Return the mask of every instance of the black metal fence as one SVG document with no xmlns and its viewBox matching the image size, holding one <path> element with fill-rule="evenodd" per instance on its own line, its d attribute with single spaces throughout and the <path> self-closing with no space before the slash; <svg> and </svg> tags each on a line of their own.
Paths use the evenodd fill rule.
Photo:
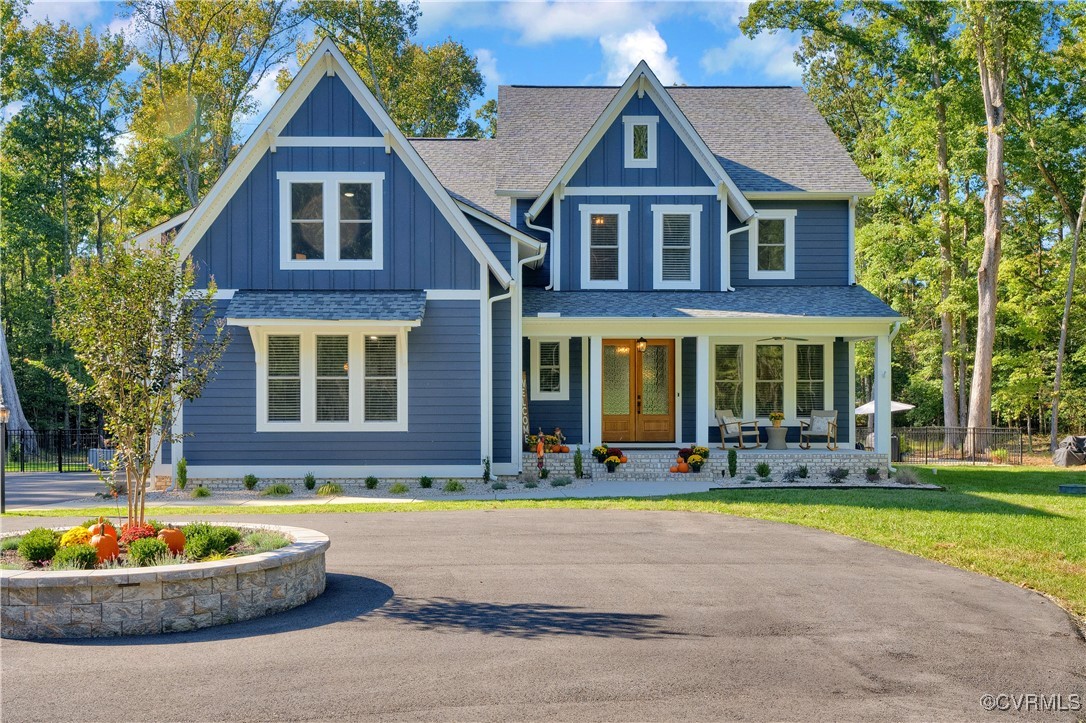
<svg viewBox="0 0 1086 723">
<path fill-rule="evenodd" d="M 910 464 L 1022 464 L 1024 448 L 1023 432 L 1016 428 L 917 427 L 896 427 L 892 429 L 891 450 L 891 461 Z M 866 442 L 874 430 L 870 427 L 858 427 L 856 440 L 870 447 Z"/>
<path fill-rule="evenodd" d="M 99 435 L 93 431 L 59 430 L 36 431 L 8 430 L 4 446 L 4 461 L 7 472 L 87 472 L 93 464 L 107 465 L 113 450 L 103 449 Z"/>
</svg>

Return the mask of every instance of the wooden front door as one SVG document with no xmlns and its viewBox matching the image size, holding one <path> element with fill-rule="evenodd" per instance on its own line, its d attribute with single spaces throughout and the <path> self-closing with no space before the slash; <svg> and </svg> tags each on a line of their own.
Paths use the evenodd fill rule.
<svg viewBox="0 0 1086 723">
<path fill-rule="evenodd" d="M 602 429 L 604 442 L 673 442 L 675 438 L 675 422 L 674 339 L 650 340 L 644 352 L 637 352 L 635 339 L 603 340 L 602 387 Z"/>
</svg>

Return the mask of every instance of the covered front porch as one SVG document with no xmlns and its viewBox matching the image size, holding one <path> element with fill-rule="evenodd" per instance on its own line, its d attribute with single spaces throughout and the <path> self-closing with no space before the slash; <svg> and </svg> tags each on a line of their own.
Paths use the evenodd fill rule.
<svg viewBox="0 0 1086 723">
<path fill-rule="evenodd" d="M 856 315 L 847 303 L 840 307 L 853 315 L 833 316 L 714 308 L 732 304 L 744 291 L 707 294 L 652 292 L 545 292 L 526 300 L 522 322 L 527 430 L 548 434 L 559 426 L 570 445 L 581 445 L 585 452 L 600 444 L 660 452 L 672 459 L 679 448 L 694 445 L 710 447 L 717 463 L 724 455 L 715 411 L 731 409 L 732 415 L 757 424 L 761 448 L 739 453 L 752 467 L 767 459 L 786 465 L 806 459 L 837 458 L 842 467 L 855 455 L 861 472 L 881 457 L 884 466 L 890 450 L 890 347 L 894 328 L 892 318 Z M 874 412 L 874 452 L 856 451 L 855 426 L 854 343 L 866 339 L 875 340 Z M 800 420 L 819 410 L 837 411 L 837 452 L 816 441 L 810 450 L 800 450 Z M 783 412 L 784 451 L 766 450 L 771 412 Z M 599 316 L 606 301 L 616 316 Z"/>
</svg>

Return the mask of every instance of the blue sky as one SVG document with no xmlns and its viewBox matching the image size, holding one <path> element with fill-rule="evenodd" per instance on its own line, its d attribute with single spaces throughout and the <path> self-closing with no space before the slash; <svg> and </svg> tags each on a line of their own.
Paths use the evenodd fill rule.
<svg viewBox="0 0 1086 723">
<path fill-rule="evenodd" d="M 592 2 L 528 0 L 502 2 L 463 0 L 436 2 L 424 0 L 417 41 L 427 44 L 453 37 L 477 55 L 487 84 L 487 98 L 496 95 L 498 84 L 547 84 L 572 85 L 621 83 L 640 59 L 645 59 L 665 84 L 712 85 L 799 85 L 801 74 L 791 58 L 798 39 L 790 34 L 763 34 L 752 40 L 738 32 L 738 21 L 746 12 L 747 2 L 633 2 L 626 0 Z M 128 19 L 121 17 L 119 3 L 107 1 L 60 2 L 38 0 L 29 8 L 29 16 L 129 32 Z M 275 96 L 273 79 L 257 90 L 262 109 L 269 107 Z"/>
</svg>

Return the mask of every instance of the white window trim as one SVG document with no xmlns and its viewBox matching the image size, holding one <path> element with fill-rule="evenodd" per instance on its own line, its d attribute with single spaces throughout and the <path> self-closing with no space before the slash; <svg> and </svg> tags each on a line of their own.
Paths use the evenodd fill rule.
<svg viewBox="0 0 1086 723">
<path fill-rule="evenodd" d="M 623 116 L 622 120 L 624 128 L 624 168 L 657 168 L 657 134 L 658 116 Z M 644 159 L 634 159 L 634 127 L 638 125 L 646 125 L 648 132 L 648 157 Z"/>
<path fill-rule="evenodd" d="M 531 338 L 531 364 L 532 378 L 531 399 L 538 401 L 567 401 L 569 397 L 569 339 L 556 337 Z M 557 342 L 559 346 L 560 377 L 559 388 L 558 392 L 540 391 L 540 342 Z"/>
<path fill-rule="evenodd" d="M 256 432 L 383 432 L 408 430 L 408 326 L 397 327 L 335 326 L 249 326 L 256 354 Z M 366 422 L 363 415 L 364 391 L 364 337 L 370 335 L 397 336 L 397 421 Z M 268 380 L 267 337 L 296 335 L 300 337 L 301 422 L 268 422 Z M 350 392 L 349 422 L 316 422 L 316 336 L 348 336 L 348 376 Z"/>
<path fill-rule="evenodd" d="M 797 368 L 798 356 L 797 345 L 822 345 L 824 349 L 824 390 L 823 409 L 833 409 L 834 398 L 833 375 L 833 361 L 834 341 L 829 338 L 810 338 L 805 341 L 786 340 L 758 342 L 750 338 L 736 337 L 711 337 L 710 342 L 710 360 L 714 359 L 716 345 L 738 345 L 742 347 L 743 370 L 743 410 L 732 410 L 745 419 L 753 419 L 756 406 L 756 347 L 760 345 L 784 345 L 784 378 L 783 410 L 785 417 L 784 426 L 797 426 L 796 404 Z M 713 409 L 719 408 L 716 398 L 715 375 L 715 364 L 709 361 L 708 380 Z M 771 424 L 768 417 L 756 417 L 761 425 Z M 839 418 L 838 423 L 843 426 L 845 418 Z"/>
<path fill-rule="evenodd" d="M 752 220 L 748 236 L 749 240 L 748 271 L 748 279 L 795 279 L 795 219 L 798 211 L 791 209 L 758 209 L 756 218 Z M 785 269 L 781 271 L 764 271 L 758 269 L 758 237 L 759 223 L 763 220 L 783 220 L 785 224 Z"/>
<path fill-rule="evenodd" d="M 630 206 L 619 204 L 579 204 L 581 216 L 581 289 L 628 289 L 628 218 Z M 590 261 L 591 217 L 594 214 L 614 214 L 618 216 L 618 244 L 619 248 L 618 267 L 619 280 L 590 280 Z"/>
<path fill-rule="evenodd" d="M 383 182 L 385 174 L 381 172 L 280 172 L 276 174 L 280 185 L 279 209 L 280 219 L 280 268 L 317 270 L 338 269 L 361 270 L 379 270 L 383 268 L 384 237 L 383 232 Z M 368 260 L 339 260 L 340 244 L 338 183 L 371 183 L 372 223 L 372 248 L 373 258 Z M 291 183 L 323 183 L 323 213 L 325 244 L 325 259 L 298 260 L 291 257 Z"/>
<path fill-rule="evenodd" d="M 678 289 L 695 290 L 700 289 L 701 272 L 700 267 L 700 253 L 702 244 L 700 219 L 701 218 L 702 205 L 681 205 L 653 204 L 651 207 L 653 215 L 653 253 L 654 289 Z M 690 273 L 691 277 L 689 281 L 664 281 L 663 276 L 663 215 L 688 215 L 690 219 L 691 247 L 690 260 Z"/>
</svg>

